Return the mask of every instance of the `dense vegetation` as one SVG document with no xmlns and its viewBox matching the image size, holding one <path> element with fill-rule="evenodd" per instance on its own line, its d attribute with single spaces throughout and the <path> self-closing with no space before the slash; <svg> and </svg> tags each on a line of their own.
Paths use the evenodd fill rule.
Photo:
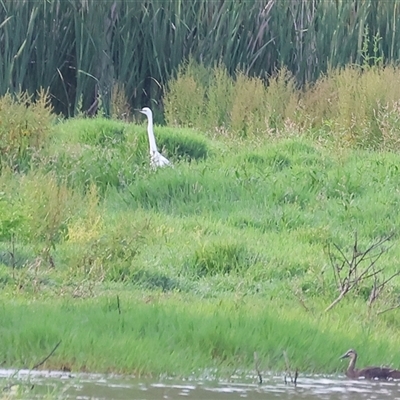
<svg viewBox="0 0 400 400">
<path fill-rule="evenodd" d="M 261 1 L 255 0 L 237 1 L 225 0 L 213 1 L 151 0 L 147 1 L 69 0 L 2 0 L 0 4 L 0 94 L 22 90 L 34 94 L 41 87 L 50 88 L 51 100 L 57 111 L 69 116 L 84 111 L 93 114 L 101 106 L 108 115 L 124 115 L 127 111 L 126 104 L 137 107 L 147 103 L 159 107 L 164 84 L 176 73 L 179 64 L 191 57 L 211 68 L 220 61 L 232 76 L 238 68 L 252 76 L 264 77 L 285 66 L 295 77 L 298 84 L 314 81 L 329 69 L 352 63 L 358 64 L 380 62 L 385 63 L 398 62 L 400 33 L 397 27 L 400 9 L 398 0 L 297 0 L 283 1 L 277 0 Z M 112 98 L 121 91 L 127 94 L 123 102 L 115 103 Z"/>
<path fill-rule="evenodd" d="M 211 70 L 192 62 L 181 67 L 178 76 L 169 82 L 164 102 L 168 127 L 156 126 L 158 146 L 174 162 L 174 168 L 150 170 L 145 126 L 100 117 L 63 120 L 53 113 L 45 91 L 34 102 L 26 95 L 1 97 L 0 102 L 0 290 L 0 363 L 6 367 L 32 367 L 61 340 L 61 345 L 42 367 L 137 373 L 199 373 L 204 368 L 215 367 L 222 373 L 254 368 L 253 353 L 257 351 L 261 369 L 285 370 L 284 350 L 292 366 L 304 372 L 333 372 L 344 368 L 336 358 L 350 347 L 360 350 L 363 362 L 390 363 L 399 366 L 398 282 L 395 277 L 386 284 L 379 297 L 371 302 L 371 289 L 398 271 L 397 262 L 400 256 L 398 171 L 399 93 L 400 70 L 395 67 L 353 67 L 332 71 L 304 90 L 297 89 L 288 70 L 283 69 L 265 85 L 261 80 L 240 74 L 233 80 L 222 66 Z M 355 231 L 358 235 L 357 251 L 363 251 L 380 238 L 395 233 L 387 243 L 390 247 L 377 261 L 375 271 L 384 270 L 357 285 L 329 312 L 324 311 L 339 294 L 334 265 L 353 253 Z"/>
</svg>

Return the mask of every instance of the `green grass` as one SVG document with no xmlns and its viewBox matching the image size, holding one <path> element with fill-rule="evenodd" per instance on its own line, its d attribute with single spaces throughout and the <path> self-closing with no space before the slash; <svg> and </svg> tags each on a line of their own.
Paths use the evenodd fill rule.
<svg viewBox="0 0 400 400">
<path fill-rule="evenodd" d="M 292 367 L 297 368 L 303 373 L 318 372 L 332 373 L 344 367 L 337 359 L 350 345 L 359 349 L 363 362 L 394 363 L 400 362 L 395 350 L 399 344 L 397 334 L 398 324 L 378 323 L 369 320 L 362 311 L 356 318 L 347 307 L 340 307 L 338 312 L 317 317 L 307 312 L 298 305 L 279 299 L 265 299 L 243 296 L 213 300 L 175 294 L 118 291 L 120 298 L 120 314 L 117 306 L 116 291 L 109 290 L 99 298 L 82 300 L 75 299 L 43 299 L 34 302 L 22 300 L 3 300 L 0 310 L 2 322 L 1 332 L 2 336 L 1 356 L 5 365 L 20 368 L 31 367 L 45 357 L 61 339 L 61 345 L 46 363 L 44 368 L 71 368 L 75 370 L 106 371 L 134 374 L 153 374 L 186 375 L 191 372 L 198 373 L 207 368 L 215 368 L 219 374 L 229 374 L 238 369 L 244 372 L 253 368 L 253 352 L 257 350 L 263 370 L 281 371 L 286 369 L 282 351 L 287 351 Z M 359 302 L 355 306 L 363 308 Z"/>
<path fill-rule="evenodd" d="M 367 303 L 372 280 L 353 292 L 328 313 L 323 311 L 338 295 L 327 249 L 335 243 L 347 254 L 351 253 L 357 231 L 360 249 L 365 249 L 378 238 L 395 232 L 389 251 L 378 260 L 377 268 L 385 268 L 385 278 L 398 271 L 397 263 L 400 256 L 398 170 L 400 155 L 393 152 L 337 146 L 338 139 L 331 137 L 321 142 L 313 128 L 295 136 L 291 130 L 283 131 L 275 138 L 271 135 L 246 137 L 201 132 L 187 128 L 156 127 L 157 144 L 174 163 L 173 168 L 150 170 L 145 126 L 96 118 L 63 121 L 53 126 L 51 133 L 32 156 L 23 172 L 3 166 L 0 177 L 0 362 L 3 367 L 31 367 L 44 358 L 61 339 L 61 345 L 43 367 L 104 372 L 109 371 L 140 374 L 190 375 L 211 367 L 223 375 L 254 368 L 253 352 L 257 351 L 263 370 L 286 370 L 283 352 L 287 352 L 292 367 L 303 373 L 334 373 L 345 368 L 337 358 L 351 346 L 360 352 L 360 364 L 370 363 L 400 365 L 396 350 L 398 346 L 399 310 L 378 313 L 398 303 L 398 279 L 389 281 L 385 291 L 369 309 Z"/>
</svg>

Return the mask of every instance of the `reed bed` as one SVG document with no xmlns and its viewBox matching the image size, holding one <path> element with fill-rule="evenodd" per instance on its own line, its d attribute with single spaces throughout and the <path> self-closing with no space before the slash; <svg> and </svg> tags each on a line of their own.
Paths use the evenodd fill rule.
<svg viewBox="0 0 400 400">
<path fill-rule="evenodd" d="M 50 90 L 55 111 L 74 116 L 79 112 L 115 114 L 111 102 L 114 87 L 123 88 L 123 97 L 134 107 L 147 103 L 160 105 L 164 85 L 177 72 L 179 65 L 190 57 L 210 68 L 221 62 L 232 76 L 239 67 L 247 75 L 264 78 L 279 68 L 286 67 L 294 76 L 299 84 L 313 81 L 330 68 L 341 67 L 348 64 L 369 65 L 378 62 L 390 63 L 398 60 L 399 31 L 396 26 L 399 16 L 399 1 L 371 0 L 366 1 L 302 0 L 260 2 L 255 0 L 243 2 L 198 0 L 193 2 L 165 0 L 154 0 L 145 2 L 92 0 L 44 1 L 2 0 L 0 10 L 0 54 L 2 62 L 0 66 L 0 93 L 24 91 L 34 94 L 42 87 Z"/>
</svg>

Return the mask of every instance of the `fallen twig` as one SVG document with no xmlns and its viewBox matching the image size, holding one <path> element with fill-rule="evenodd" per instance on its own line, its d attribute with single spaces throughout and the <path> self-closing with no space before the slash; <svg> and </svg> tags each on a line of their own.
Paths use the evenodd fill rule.
<svg viewBox="0 0 400 400">
<path fill-rule="evenodd" d="M 254 352 L 254 356 L 255 368 L 258 378 L 259 382 L 259 384 L 262 384 L 262 377 L 261 373 L 259 369 L 259 361 L 257 352 Z"/>
<path fill-rule="evenodd" d="M 117 296 L 117 305 L 118 313 L 121 314 L 120 301 L 118 294 Z"/>
<path fill-rule="evenodd" d="M 33 370 L 37 368 L 46 362 L 53 354 L 59 346 L 61 344 L 61 340 L 60 340 L 53 349 L 48 355 L 48 356 L 43 359 L 43 360 L 32 367 L 32 371 Z"/>
<path fill-rule="evenodd" d="M 294 378 L 292 376 L 290 370 L 290 366 L 286 351 L 283 351 L 283 354 L 285 359 L 286 369 L 284 379 L 284 383 L 287 384 L 288 384 L 287 380 L 287 376 L 289 376 L 290 380 L 290 383 L 294 384 L 295 387 L 297 384 L 298 372 L 297 368 L 295 371 Z"/>
</svg>

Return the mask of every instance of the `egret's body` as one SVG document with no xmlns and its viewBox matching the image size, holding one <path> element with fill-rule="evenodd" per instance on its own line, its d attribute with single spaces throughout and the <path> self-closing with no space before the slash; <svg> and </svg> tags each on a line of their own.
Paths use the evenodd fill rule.
<svg viewBox="0 0 400 400">
<path fill-rule="evenodd" d="M 150 153 L 150 165 L 154 168 L 166 166 L 171 164 L 169 160 L 166 158 L 158 151 L 155 139 L 153 128 L 153 115 L 151 109 L 147 107 L 145 107 L 138 111 L 147 116 L 148 122 L 147 133 L 148 133 Z"/>
<path fill-rule="evenodd" d="M 346 358 L 350 358 L 350 362 L 348 368 L 346 372 L 346 376 L 351 379 L 365 378 L 366 379 L 400 379 L 400 371 L 394 369 L 382 367 L 368 367 L 361 369 L 356 369 L 355 366 L 357 358 L 357 354 L 355 350 L 349 349 L 344 355 L 340 357 L 341 359 Z"/>
</svg>

